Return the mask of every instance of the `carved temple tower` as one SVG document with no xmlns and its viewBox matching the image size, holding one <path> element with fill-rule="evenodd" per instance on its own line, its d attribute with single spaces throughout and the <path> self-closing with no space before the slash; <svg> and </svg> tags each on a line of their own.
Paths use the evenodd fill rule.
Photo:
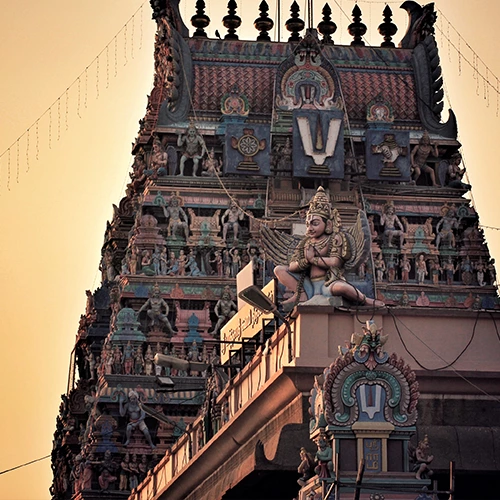
<svg viewBox="0 0 500 500">
<path fill-rule="evenodd" d="M 482 484 L 484 494 L 491 496 L 500 461 L 498 415 L 500 364 L 497 322 L 499 313 L 495 268 L 464 181 L 455 115 L 441 120 L 443 84 L 434 34 L 434 4 L 422 7 L 412 1 L 402 4 L 409 14 L 409 27 L 398 48 L 391 40 L 397 30 L 387 6 L 379 30 L 383 38 L 380 47 L 365 47 L 361 10 L 355 5 L 348 29 L 354 40 L 348 46 L 334 45 L 335 26 L 327 3 L 318 27 L 306 29 L 296 2 L 291 3 L 288 42 L 273 42 L 268 32 L 274 27 L 264 0 L 255 21 L 256 41 L 239 41 L 237 3 L 229 0 L 223 39 L 210 39 L 204 30 L 210 23 L 203 0 L 197 1 L 191 36 L 181 17 L 177 0 L 150 0 L 156 25 L 154 84 L 133 150 L 135 158 L 129 186 L 106 229 L 102 251 L 102 285 L 88 296 L 72 356 L 72 373 L 57 418 L 52 457 L 54 499 L 145 498 L 183 499 L 254 498 L 351 498 L 358 484 L 362 499 L 432 499 L 422 488 L 455 489 L 455 498 L 480 498 L 472 493 Z M 237 302 L 236 275 L 245 268 L 254 283 L 280 305 L 286 323 Z M 328 220 L 313 257 L 301 242 L 314 212 Z M 281 284 L 274 280 L 273 268 L 297 259 L 297 268 L 287 267 Z M 317 288 L 311 266 L 328 268 L 328 278 Z M 180 360 L 165 367 L 155 362 L 157 352 Z M 456 485 L 449 486 L 449 461 L 456 462 Z M 326 257 L 341 263 L 323 266 Z M 292 274 L 297 276 L 297 288 L 290 286 Z M 365 476 L 357 475 L 363 459 Z"/>
</svg>

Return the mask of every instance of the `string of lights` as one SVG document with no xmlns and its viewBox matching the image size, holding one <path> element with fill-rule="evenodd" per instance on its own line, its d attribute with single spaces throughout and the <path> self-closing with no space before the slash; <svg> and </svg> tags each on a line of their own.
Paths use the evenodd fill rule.
<svg viewBox="0 0 500 500">
<path fill-rule="evenodd" d="M 61 99 L 65 100 L 66 105 L 65 114 L 65 130 L 69 129 L 69 98 L 72 91 L 77 93 L 76 116 L 81 117 L 82 98 L 84 108 L 88 107 L 88 78 L 90 70 L 95 71 L 96 80 L 95 87 L 97 100 L 99 96 L 100 82 L 99 76 L 100 68 L 100 58 L 104 56 L 108 57 L 110 47 L 114 44 L 115 68 L 115 77 L 117 76 L 118 44 L 120 37 L 124 37 L 125 65 L 127 61 L 127 51 L 132 50 L 127 46 L 128 26 L 134 26 L 139 14 L 141 33 L 139 51 L 142 46 L 142 11 L 146 3 L 145 0 L 110 41 L 93 59 L 66 89 L 63 93 L 56 98 L 35 121 L 0 154 L 0 161 L 4 156 L 8 157 L 8 167 L 6 188 L 10 191 L 11 169 L 10 159 L 12 151 L 19 150 L 22 140 L 26 149 L 26 172 L 29 172 L 30 139 L 29 141 L 30 132 L 35 128 L 36 136 L 35 152 L 37 161 L 39 157 L 40 148 L 39 125 L 44 120 L 48 120 L 48 133 L 47 142 L 49 149 L 52 148 L 53 137 L 52 133 L 53 125 L 53 114 L 57 113 L 57 141 L 61 136 Z M 19 182 L 19 166 L 17 166 L 16 175 L 16 182 Z M 106 76 L 108 84 L 109 72 L 108 63 Z M 82 97 L 82 82 L 84 95 Z"/>
</svg>

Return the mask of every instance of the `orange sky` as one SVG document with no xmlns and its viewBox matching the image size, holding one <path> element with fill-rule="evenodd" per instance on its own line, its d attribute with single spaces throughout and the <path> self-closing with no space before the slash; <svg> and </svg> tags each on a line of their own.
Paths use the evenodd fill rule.
<svg viewBox="0 0 500 500">
<path fill-rule="evenodd" d="M 0 160 L 0 203 L 2 244 L 0 248 L 0 302 L 1 320 L 0 378 L 2 401 L 0 416 L 0 471 L 49 454 L 61 394 L 66 388 L 69 360 L 80 316 L 84 310 L 86 289 L 95 289 L 101 279 L 97 271 L 105 226 L 112 213 L 112 203 L 119 204 L 131 165 L 130 146 L 138 129 L 138 120 L 144 116 L 147 94 L 151 89 L 154 26 L 147 1 L 131 26 L 118 36 L 116 72 L 114 43 L 99 59 L 99 78 L 94 63 L 87 72 L 87 93 L 83 76 L 80 85 L 80 119 L 76 115 L 78 96 L 76 84 L 69 93 L 66 131 L 66 98 L 53 108 L 49 150 L 48 114 L 39 124 L 39 158 L 37 162 L 35 128 L 30 129 L 29 170 L 26 174 L 26 137 L 19 144 L 19 176 L 16 145 L 10 153 L 10 192 L 7 188 L 8 154 Z M 3 67 L 0 82 L 0 153 L 10 146 L 56 100 L 115 35 L 142 4 L 141 0 L 89 0 L 82 2 L 20 0 L 3 3 L 0 24 L 0 58 Z M 497 100 L 492 89 L 487 97 L 481 79 L 477 95 L 472 71 L 462 58 L 462 76 L 458 75 L 458 60 L 454 50 L 441 43 L 440 47 L 446 85 L 458 120 L 464 155 L 482 225 L 500 226 L 495 204 L 500 178 L 495 145 L 499 142 L 500 118 L 496 118 Z M 496 88 L 496 75 L 500 75 L 500 61 L 497 56 L 499 35 L 485 30 L 486 20 L 500 18 L 500 4 L 495 0 L 475 2 L 472 11 L 468 0 L 436 0 L 436 5 L 461 33 L 464 56 L 472 60 L 472 53 L 465 48 L 465 39 L 490 67 L 490 78 Z M 50 460 L 0 476 L 0 500 L 34 500 L 48 498 L 51 479 Z M 345 18 L 340 23 L 339 6 L 349 12 L 355 3 L 349 0 L 332 0 L 333 19 L 345 35 L 334 35 L 335 43 L 349 43 Z M 256 39 L 252 23 L 258 15 L 257 2 L 246 1 L 239 13 L 249 28 L 240 35 L 241 39 Z M 380 24 L 383 2 L 360 2 L 366 24 Z M 220 20 L 227 10 L 214 7 L 219 1 L 207 0 L 208 12 L 212 19 L 209 35 L 217 29 L 225 36 Z M 399 2 L 390 2 L 400 31 L 394 38 L 397 43 L 405 32 L 406 14 L 399 11 Z M 500 232 L 488 230 L 486 234 L 493 254 L 500 258 Z M 189 18 L 194 12 L 194 0 L 181 3 L 181 13 Z M 382 37 L 372 28 L 368 39 L 378 46 Z M 438 20 L 437 27 L 448 33 L 447 22 Z M 270 16 L 275 18 L 274 1 L 270 1 Z M 455 45 L 459 41 L 450 29 Z M 283 17 L 288 14 L 288 0 Z"/>
</svg>

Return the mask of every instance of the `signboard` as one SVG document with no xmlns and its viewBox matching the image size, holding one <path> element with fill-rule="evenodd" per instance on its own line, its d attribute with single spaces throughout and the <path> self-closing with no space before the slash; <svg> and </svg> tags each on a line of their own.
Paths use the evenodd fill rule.
<svg viewBox="0 0 500 500">
<path fill-rule="evenodd" d="M 265 313 L 246 303 L 229 321 L 221 330 L 221 340 L 226 341 L 239 341 L 252 338 L 261 331 L 263 321 L 267 322 L 271 321 L 274 317 L 273 313 Z M 241 349 L 241 344 L 222 343 L 220 348 L 221 350 L 221 363 L 223 364 L 229 361 L 230 355 L 230 350 Z M 275 303 L 275 281 L 271 280 L 261 291 Z"/>
</svg>

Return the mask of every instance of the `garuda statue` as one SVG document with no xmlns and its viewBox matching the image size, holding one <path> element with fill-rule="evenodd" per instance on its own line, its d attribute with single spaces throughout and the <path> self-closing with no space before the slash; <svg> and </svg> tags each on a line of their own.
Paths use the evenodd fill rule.
<svg viewBox="0 0 500 500">
<path fill-rule="evenodd" d="M 277 266 L 274 271 L 277 278 L 285 287 L 295 291 L 292 297 L 283 302 L 283 308 L 288 309 L 315 296 L 340 296 L 359 305 L 365 305 L 373 307 L 383 307 L 385 303 L 368 297 L 345 279 L 343 274 L 347 270 L 355 270 L 369 255 L 371 238 L 368 224 L 364 212 L 358 211 L 357 221 L 353 226 L 343 229 L 338 211 L 332 207 L 329 197 L 321 186 L 310 202 L 306 217 L 306 234 L 302 239 L 262 226 L 262 238 L 266 253 Z"/>
</svg>

